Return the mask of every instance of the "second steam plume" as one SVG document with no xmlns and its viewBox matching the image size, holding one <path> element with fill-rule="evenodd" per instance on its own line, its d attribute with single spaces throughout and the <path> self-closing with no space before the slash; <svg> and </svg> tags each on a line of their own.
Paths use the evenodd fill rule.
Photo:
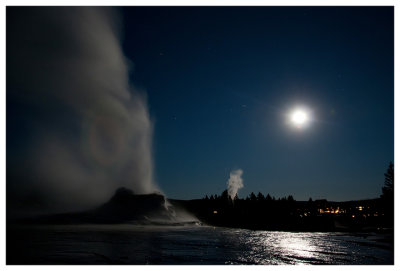
<svg viewBox="0 0 400 271">
<path fill-rule="evenodd" d="M 243 180 L 241 177 L 243 173 L 243 170 L 239 169 L 238 169 L 230 172 L 230 177 L 227 183 L 228 187 L 227 186 L 228 194 L 228 195 L 233 201 L 237 194 L 239 189 L 243 188 Z"/>
</svg>

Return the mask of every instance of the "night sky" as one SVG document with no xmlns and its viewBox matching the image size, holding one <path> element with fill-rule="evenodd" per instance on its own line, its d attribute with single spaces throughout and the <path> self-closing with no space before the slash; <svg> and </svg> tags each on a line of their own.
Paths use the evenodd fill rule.
<svg viewBox="0 0 400 271">
<path fill-rule="evenodd" d="M 322 199 L 337 201 L 379 197 L 384 181 L 384 174 L 394 155 L 394 21 L 393 7 L 120 7 L 122 31 L 118 32 L 121 39 L 123 53 L 129 60 L 129 82 L 147 96 L 147 104 L 153 127 L 153 161 L 154 181 L 169 198 L 184 199 L 200 198 L 206 195 L 219 194 L 225 189 L 231 170 L 243 169 L 244 188 L 239 191 L 239 197 L 245 197 L 251 192 L 269 194 L 277 198 L 291 194 L 297 200 Z M 7 64 L 7 172 L 21 172 L 18 168 L 37 133 L 33 127 L 46 126 L 58 127 L 58 131 L 69 125 L 73 127 L 62 135 L 81 142 L 78 125 L 73 122 L 75 112 L 53 102 L 40 101 L 34 106 L 24 98 L 27 91 L 18 92 L 24 79 L 11 64 Z M 11 31 L 18 20 L 8 8 L 7 52 L 8 62 L 15 56 L 24 57 L 14 46 L 23 40 L 16 31 Z M 288 114 L 297 106 L 304 106 L 312 112 L 312 121 L 303 129 L 297 129 L 288 123 Z M 68 44 L 68 37 L 49 44 Z M 52 57 L 52 47 L 42 49 Z M 13 181 L 12 185 L 23 186 L 23 181 Z M 11 183 L 7 174 L 7 186 Z"/>
<path fill-rule="evenodd" d="M 156 180 L 169 197 L 188 199 L 221 192 L 225 187 L 231 169 L 243 168 L 244 188 L 238 192 L 240 196 L 259 191 L 280 197 L 291 193 L 296 199 L 305 200 L 309 197 L 342 200 L 371 198 L 380 196 L 384 173 L 394 154 L 393 27 L 393 7 L 196 7 L 124 8 L 124 51 L 134 64 L 132 81 L 147 91 L 151 115 L 154 121 L 154 147 Z M 305 131 L 294 131 L 285 125 L 288 109 L 299 104 L 308 106 L 314 113 L 314 122 Z"/>
</svg>

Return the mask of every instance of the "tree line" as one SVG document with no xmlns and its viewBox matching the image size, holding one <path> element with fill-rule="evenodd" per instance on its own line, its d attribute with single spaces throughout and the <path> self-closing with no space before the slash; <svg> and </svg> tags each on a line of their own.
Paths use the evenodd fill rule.
<svg viewBox="0 0 400 271">
<path fill-rule="evenodd" d="M 385 174 L 384 173 L 385 179 L 384 185 L 382 188 L 382 193 L 380 197 L 386 204 L 390 206 L 394 204 L 394 166 L 391 161 L 387 170 Z M 260 192 L 257 193 L 257 195 L 252 191 L 246 198 L 240 199 L 236 193 L 235 198 L 234 196 L 234 201 L 240 200 L 241 201 L 295 201 L 293 195 L 288 195 L 287 197 L 277 198 L 277 199 L 273 196 L 268 193 L 264 195 Z M 226 189 L 219 195 L 215 194 L 210 196 L 206 195 L 201 200 L 231 200 Z M 312 202 L 312 198 L 310 197 L 308 202 Z"/>
<path fill-rule="evenodd" d="M 288 197 L 281 197 L 276 198 L 268 193 L 267 195 L 263 195 L 260 191 L 257 195 L 253 192 L 251 192 L 247 197 L 243 199 L 239 198 L 237 194 L 234 198 L 234 201 L 240 200 L 241 201 L 295 201 L 293 196 L 291 195 L 286 196 Z M 201 200 L 230 200 L 227 190 L 225 190 L 220 194 L 222 195 L 216 195 L 218 194 L 208 196 L 208 195 L 204 196 Z"/>
</svg>

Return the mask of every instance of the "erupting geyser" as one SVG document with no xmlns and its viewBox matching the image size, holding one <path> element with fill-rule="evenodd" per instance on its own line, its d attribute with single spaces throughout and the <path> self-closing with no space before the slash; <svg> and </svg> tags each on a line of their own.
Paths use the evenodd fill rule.
<svg viewBox="0 0 400 271">
<path fill-rule="evenodd" d="M 243 170 L 239 169 L 238 169 L 230 172 L 230 177 L 227 183 L 228 187 L 227 188 L 229 197 L 230 197 L 233 201 L 236 196 L 239 189 L 243 188 L 243 181 L 241 177 L 243 173 Z"/>
<path fill-rule="evenodd" d="M 23 137 L 25 149 L 16 159 L 7 161 L 8 176 L 16 176 L 25 182 L 14 185 L 11 177 L 7 179 L 7 197 L 18 202 L 24 202 L 21 190 L 27 191 L 26 198 L 38 198 L 44 203 L 39 210 L 43 211 L 50 206 L 52 211 L 84 209 L 104 202 L 109 199 L 116 189 L 122 186 L 143 194 L 152 193 L 157 190 L 153 182 L 152 143 L 152 124 L 149 114 L 145 95 L 134 88 L 129 81 L 129 61 L 125 57 L 121 48 L 120 33 L 121 19 L 116 9 L 97 7 L 42 7 L 13 10 L 7 10 L 7 104 L 23 105 L 21 118 L 30 125 Z"/>
</svg>

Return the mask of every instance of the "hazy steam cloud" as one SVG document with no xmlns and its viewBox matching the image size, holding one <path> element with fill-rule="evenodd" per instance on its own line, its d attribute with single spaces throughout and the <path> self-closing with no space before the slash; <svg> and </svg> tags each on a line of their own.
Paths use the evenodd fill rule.
<svg viewBox="0 0 400 271">
<path fill-rule="evenodd" d="M 236 196 L 239 189 L 243 188 L 243 181 L 241 177 L 243 173 L 243 170 L 239 169 L 238 169 L 230 172 L 230 177 L 227 183 L 228 187 L 228 194 L 231 199 L 234 200 L 235 196 Z"/>
<path fill-rule="evenodd" d="M 123 54 L 119 37 L 121 20 L 117 11 L 109 8 L 83 7 L 30 7 L 22 8 L 7 8 L 7 107 L 7 125 L 30 127 L 19 134 L 18 144 L 26 145 L 17 158 L 7 153 L 7 177 L 7 198 L 21 197 L 22 190 L 26 190 L 55 209 L 77 209 L 96 205 L 108 199 L 118 187 L 124 186 L 138 193 L 149 193 L 155 190 L 152 173 L 152 123 L 149 117 L 146 96 L 131 87 L 129 81 L 129 62 Z"/>
</svg>

